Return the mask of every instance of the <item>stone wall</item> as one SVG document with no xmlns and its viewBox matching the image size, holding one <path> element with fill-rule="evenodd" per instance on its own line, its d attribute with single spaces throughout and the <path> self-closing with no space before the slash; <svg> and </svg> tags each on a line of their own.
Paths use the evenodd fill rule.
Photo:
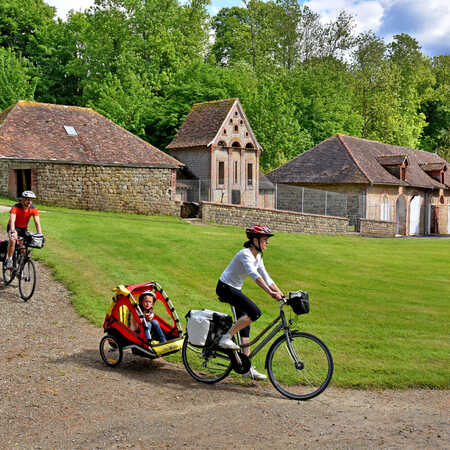
<svg viewBox="0 0 450 450">
<path fill-rule="evenodd" d="M 374 220 L 360 218 L 360 232 L 361 236 L 366 237 L 384 237 L 391 238 L 395 237 L 396 224 L 393 222 Z"/>
<path fill-rule="evenodd" d="M 82 209 L 137 213 L 140 214 L 180 216 L 180 205 L 174 201 L 175 176 L 174 169 L 168 168 L 130 167 L 114 165 L 92 165 L 38 162 L 0 162 L 0 195 L 16 195 L 8 190 L 8 178 L 10 171 L 17 169 L 31 169 L 33 173 L 33 188 L 36 192 L 40 203 Z"/>
<path fill-rule="evenodd" d="M 308 214 L 294 212 L 243 206 L 202 202 L 201 207 L 202 223 L 214 223 L 246 227 L 252 224 L 260 223 L 268 226 L 275 231 L 290 232 L 312 233 L 317 234 L 342 234 L 347 232 L 348 226 L 348 219 L 346 218 Z"/>
</svg>

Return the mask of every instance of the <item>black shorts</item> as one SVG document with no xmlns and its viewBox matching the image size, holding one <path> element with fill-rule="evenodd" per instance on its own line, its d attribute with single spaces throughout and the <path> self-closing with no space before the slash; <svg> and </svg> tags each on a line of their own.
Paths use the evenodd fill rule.
<svg viewBox="0 0 450 450">
<path fill-rule="evenodd" d="M 216 288 L 216 292 L 220 300 L 235 307 L 237 318 L 247 315 L 252 321 L 256 321 L 261 316 L 261 312 L 257 305 L 240 290 L 233 287 L 219 280 Z M 240 331 L 241 337 L 249 337 L 250 330 L 250 326 L 249 326 Z"/>
<path fill-rule="evenodd" d="M 24 238 L 26 235 L 27 229 L 25 228 L 20 227 L 16 227 L 15 229 L 18 235 L 18 237 Z M 7 227 L 7 232 L 9 232 L 10 228 L 9 223 Z"/>
</svg>

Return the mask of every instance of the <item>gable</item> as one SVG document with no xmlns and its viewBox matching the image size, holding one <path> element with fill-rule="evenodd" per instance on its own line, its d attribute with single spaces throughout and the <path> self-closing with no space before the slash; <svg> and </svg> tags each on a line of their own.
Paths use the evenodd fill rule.
<svg viewBox="0 0 450 450">
<path fill-rule="evenodd" d="M 90 163 L 100 163 L 151 166 L 178 167 L 183 164 L 104 117 L 97 113 L 93 109 L 22 101 L 12 107 L 3 117 L 0 127 L 0 158 L 26 159 L 37 160 Z"/>
<path fill-rule="evenodd" d="M 198 103 L 194 105 L 174 138 L 166 148 L 170 150 L 185 149 L 195 147 L 208 147 L 212 145 L 227 147 L 232 147 L 233 143 L 237 144 L 241 147 L 246 147 L 249 143 L 254 148 L 261 148 L 255 137 L 238 98 L 231 99 L 221 100 Z"/>
</svg>

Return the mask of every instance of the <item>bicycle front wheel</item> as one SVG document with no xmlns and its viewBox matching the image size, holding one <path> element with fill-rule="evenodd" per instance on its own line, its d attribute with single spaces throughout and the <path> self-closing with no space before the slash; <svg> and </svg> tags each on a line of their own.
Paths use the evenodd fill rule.
<svg viewBox="0 0 450 450">
<path fill-rule="evenodd" d="M 22 299 L 26 301 L 31 298 L 35 290 L 37 278 L 36 271 L 34 263 L 31 259 L 27 259 L 21 267 L 19 275 L 19 292 Z"/>
<path fill-rule="evenodd" d="M 226 351 L 218 348 L 211 352 L 211 354 L 206 358 L 203 353 L 203 348 L 194 346 L 188 342 L 188 337 L 186 336 L 183 344 L 182 355 L 183 363 L 188 373 L 197 381 L 210 384 L 218 382 L 222 380 L 228 376 L 232 369 L 232 362 Z"/>
<path fill-rule="evenodd" d="M 10 270 L 6 268 L 6 261 L 3 261 L 2 266 L 2 275 L 5 285 L 9 285 L 14 279 L 15 278 L 16 272 L 15 270 Z"/>
<path fill-rule="evenodd" d="M 269 378 L 274 387 L 282 394 L 290 399 L 301 400 L 308 400 L 318 395 L 325 390 L 331 380 L 333 372 L 333 362 L 331 353 L 325 344 L 318 338 L 313 335 L 306 333 L 295 331 L 291 333 L 292 338 L 291 343 L 292 350 L 296 356 L 297 362 L 291 353 L 287 341 L 286 336 L 282 336 L 276 340 L 268 352 L 266 362 Z"/>
</svg>

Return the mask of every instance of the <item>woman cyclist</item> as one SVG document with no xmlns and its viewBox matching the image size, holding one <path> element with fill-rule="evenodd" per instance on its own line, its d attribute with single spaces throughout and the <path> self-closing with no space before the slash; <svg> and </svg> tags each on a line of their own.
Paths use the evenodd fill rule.
<svg viewBox="0 0 450 450">
<path fill-rule="evenodd" d="M 265 269 L 261 253 L 267 248 L 268 240 L 273 234 L 267 226 L 261 225 L 254 225 L 246 229 L 248 241 L 244 243 L 244 248 L 237 253 L 220 277 L 217 285 L 216 292 L 220 300 L 228 303 L 235 307 L 238 319 L 218 343 L 221 348 L 239 349 L 239 346 L 232 341 L 231 337 L 239 331 L 243 345 L 249 344 L 250 324 L 255 321 L 261 316 L 261 312 L 257 305 L 244 294 L 241 289 L 245 279 L 248 276 L 252 277 L 257 284 L 272 297 L 279 301 L 284 295 L 271 278 Z M 257 380 L 266 379 L 265 375 L 258 372 L 252 366 L 250 371 L 245 375 Z M 250 347 L 243 347 L 243 353 L 250 356 Z"/>
</svg>

